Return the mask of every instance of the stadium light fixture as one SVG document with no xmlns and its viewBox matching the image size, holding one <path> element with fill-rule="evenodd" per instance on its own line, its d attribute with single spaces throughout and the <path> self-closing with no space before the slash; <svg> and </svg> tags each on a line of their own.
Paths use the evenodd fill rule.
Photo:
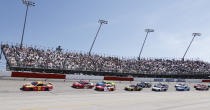
<svg viewBox="0 0 210 110">
<path fill-rule="evenodd" d="M 188 51 L 191 45 L 194 40 L 195 37 L 197 36 L 201 36 L 201 33 L 192 33 L 193 38 L 192 39 L 184 54 L 182 59 L 184 62 L 184 56 L 185 58 L 186 54 Z"/>
<path fill-rule="evenodd" d="M 140 59 L 144 46 L 149 33 L 152 32 L 154 32 L 154 29 L 145 29 L 146 35 L 142 46 L 140 51 L 138 59 L 140 60 Z"/>
<path fill-rule="evenodd" d="M 90 55 L 95 42 L 100 30 L 102 25 L 104 24 L 108 24 L 108 21 L 103 20 L 99 20 L 98 23 L 100 23 L 99 27 L 95 36 L 92 44 L 89 51 L 89 55 Z"/>
<path fill-rule="evenodd" d="M 22 45 L 24 36 L 25 28 L 27 18 L 28 10 L 29 6 L 35 6 L 35 3 L 31 1 L 26 0 L 22 0 L 23 4 L 26 5 L 26 11 L 25 16 L 23 29 L 22 36 L 21 40 L 20 47 L 22 50 Z"/>
</svg>

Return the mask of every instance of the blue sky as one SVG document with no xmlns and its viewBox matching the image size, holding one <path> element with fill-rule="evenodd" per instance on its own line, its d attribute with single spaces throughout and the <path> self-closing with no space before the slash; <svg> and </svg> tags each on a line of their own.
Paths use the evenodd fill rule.
<svg viewBox="0 0 210 110">
<path fill-rule="evenodd" d="M 133 57 L 139 56 L 138 55 L 146 33 L 144 31 L 145 28 L 150 28 L 155 29 L 155 32 L 150 34 L 145 45 L 142 55 L 142 57 L 163 58 L 181 58 L 183 55 L 192 37 L 193 32 L 201 32 L 203 36 L 195 38 L 195 39 L 189 51 L 185 57 L 188 58 L 198 59 L 210 62 L 210 50 L 209 48 L 210 40 L 209 36 L 210 20 L 209 6 L 210 2 L 209 0 L 108 0 L 104 1 L 100 0 L 30 0 L 37 3 L 36 7 L 30 7 L 27 22 L 25 33 L 24 44 L 31 45 L 35 45 L 47 48 L 54 48 L 60 45 L 65 49 L 79 51 L 88 52 L 98 27 L 98 19 L 104 19 L 110 22 L 106 25 L 103 25 L 97 39 L 92 52 L 102 54 L 118 56 Z M 25 12 L 26 7 L 22 4 L 21 0 L 0 0 L 0 41 L 16 43 L 20 43 L 21 36 Z"/>
</svg>

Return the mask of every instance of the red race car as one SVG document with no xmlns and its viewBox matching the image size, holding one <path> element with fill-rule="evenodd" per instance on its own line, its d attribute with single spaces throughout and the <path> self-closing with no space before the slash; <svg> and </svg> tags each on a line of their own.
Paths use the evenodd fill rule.
<svg viewBox="0 0 210 110">
<path fill-rule="evenodd" d="M 207 85 L 199 84 L 201 85 L 194 86 L 196 90 L 209 90 L 209 87 Z"/>
<path fill-rule="evenodd" d="M 194 87 L 195 88 L 199 86 L 201 86 L 201 84 L 195 84 Z"/>
<path fill-rule="evenodd" d="M 42 81 L 34 81 L 36 82 L 27 83 L 22 86 L 23 87 L 19 89 L 21 90 L 26 91 L 51 91 L 53 89 L 53 85 L 51 83 L 47 83 Z"/>
<path fill-rule="evenodd" d="M 72 86 L 74 88 L 83 88 L 92 89 L 94 86 L 94 84 L 90 82 L 86 81 L 81 81 L 77 82 L 74 82 Z"/>
<path fill-rule="evenodd" d="M 100 91 L 112 91 L 116 90 L 115 84 L 109 84 L 101 82 L 99 83 L 97 83 L 95 89 L 95 90 Z"/>
</svg>

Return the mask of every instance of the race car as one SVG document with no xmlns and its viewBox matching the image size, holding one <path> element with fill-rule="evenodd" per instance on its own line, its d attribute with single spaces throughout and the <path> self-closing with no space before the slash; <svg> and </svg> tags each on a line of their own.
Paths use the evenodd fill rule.
<svg viewBox="0 0 210 110">
<path fill-rule="evenodd" d="M 195 84 L 194 87 L 195 89 L 197 86 L 201 86 L 201 84 Z"/>
<path fill-rule="evenodd" d="M 177 84 L 176 83 L 175 88 L 182 86 L 185 86 L 185 84 L 181 83 Z"/>
<path fill-rule="evenodd" d="M 115 86 L 115 82 L 109 81 L 105 81 L 107 80 L 103 81 L 103 83 L 110 84 L 114 86 Z"/>
<path fill-rule="evenodd" d="M 137 86 L 144 88 L 149 88 L 153 85 L 151 83 L 147 82 L 139 82 L 141 83 L 137 83 Z"/>
<path fill-rule="evenodd" d="M 167 91 L 168 89 L 168 85 L 164 84 L 160 84 L 162 83 L 155 85 L 152 87 L 152 91 Z"/>
<path fill-rule="evenodd" d="M 189 87 L 186 85 L 182 86 L 180 86 L 176 87 L 176 91 L 190 91 L 190 87 Z"/>
<path fill-rule="evenodd" d="M 94 86 L 94 84 L 90 82 L 86 81 L 81 81 L 77 82 L 74 82 L 72 85 L 73 88 L 83 88 L 92 89 Z"/>
<path fill-rule="evenodd" d="M 143 88 L 139 86 L 135 85 L 130 85 L 126 87 L 125 86 L 125 90 L 130 91 L 141 91 Z"/>
<path fill-rule="evenodd" d="M 158 86 L 162 86 L 168 89 L 168 85 L 167 84 L 159 83 L 155 85 Z"/>
<path fill-rule="evenodd" d="M 51 91 L 53 89 L 53 85 L 50 83 L 49 83 L 42 81 L 35 81 L 33 82 L 24 84 L 20 89 L 20 90 L 27 91 Z"/>
<path fill-rule="evenodd" d="M 209 87 L 206 85 L 201 84 L 197 86 L 194 88 L 197 90 L 209 90 Z"/>
<path fill-rule="evenodd" d="M 114 83 L 106 82 L 100 82 L 96 84 L 95 90 L 98 91 L 112 91 L 116 90 L 115 84 Z"/>
</svg>

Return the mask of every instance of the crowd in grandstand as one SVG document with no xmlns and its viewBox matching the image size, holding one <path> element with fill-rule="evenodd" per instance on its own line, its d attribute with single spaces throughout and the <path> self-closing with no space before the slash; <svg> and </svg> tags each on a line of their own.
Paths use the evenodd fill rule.
<svg viewBox="0 0 210 110">
<path fill-rule="evenodd" d="M 62 49 L 58 50 L 46 49 L 48 50 L 39 49 L 31 47 L 25 47 L 23 46 L 20 50 L 20 46 L 9 45 L 7 44 L 2 44 L 1 46 L 3 51 L 10 66 L 14 66 L 32 68 L 58 69 L 69 70 L 93 71 L 109 72 L 132 73 L 145 73 L 149 74 L 170 73 L 176 74 L 198 72 L 206 73 L 210 72 L 210 64 L 206 62 L 196 60 L 184 60 L 186 61 L 171 59 L 143 59 L 139 60 L 134 58 L 133 59 L 129 59 L 107 56 L 103 56 L 95 54 L 90 54 L 92 55 L 82 53 L 72 52 L 62 52 Z"/>
</svg>

